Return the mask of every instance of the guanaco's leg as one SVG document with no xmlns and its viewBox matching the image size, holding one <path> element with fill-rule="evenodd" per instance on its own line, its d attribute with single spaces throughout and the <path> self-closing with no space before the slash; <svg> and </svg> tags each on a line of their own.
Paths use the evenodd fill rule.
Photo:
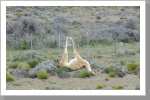
<svg viewBox="0 0 150 100">
<path fill-rule="evenodd" d="M 68 56 L 67 45 L 68 41 L 68 37 L 67 35 L 66 43 L 64 51 L 63 56 L 60 62 L 60 63 L 61 66 L 65 66 L 66 63 L 68 63 Z"/>
<path fill-rule="evenodd" d="M 74 42 L 71 36 L 70 39 L 71 39 L 73 44 L 74 54 L 75 58 L 79 60 L 79 61 L 83 59 L 82 58 L 78 53 L 76 49 L 75 43 Z"/>
</svg>

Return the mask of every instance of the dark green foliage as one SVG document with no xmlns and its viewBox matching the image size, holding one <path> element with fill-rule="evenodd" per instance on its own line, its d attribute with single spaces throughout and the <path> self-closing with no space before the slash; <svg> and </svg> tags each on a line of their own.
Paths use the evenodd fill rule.
<svg viewBox="0 0 150 100">
<path fill-rule="evenodd" d="M 30 49 L 30 43 L 25 40 L 21 42 L 19 42 L 18 47 L 19 50 L 26 50 Z"/>
<path fill-rule="evenodd" d="M 103 72 L 104 71 L 106 73 L 114 72 L 114 73 L 118 71 L 120 69 L 118 68 L 113 66 L 111 67 L 104 68 Z"/>
<path fill-rule="evenodd" d="M 86 71 L 82 72 L 80 72 L 79 75 L 81 78 L 90 77 L 90 72 Z"/>
<path fill-rule="evenodd" d="M 34 60 L 32 60 L 27 63 L 29 64 L 31 68 L 33 68 L 40 63 L 38 62 L 40 61 Z"/>
<path fill-rule="evenodd" d="M 63 72 L 71 72 L 73 70 L 71 68 L 64 66 L 60 67 L 56 70 L 57 75 L 58 74 L 59 74 Z"/>
<path fill-rule="evenodd" d="M 49 74 L 43 71 L 39 71 L 37 74 L 37 77 L 40 79 L 47 79 L 49 76 Z"/>
</svg>

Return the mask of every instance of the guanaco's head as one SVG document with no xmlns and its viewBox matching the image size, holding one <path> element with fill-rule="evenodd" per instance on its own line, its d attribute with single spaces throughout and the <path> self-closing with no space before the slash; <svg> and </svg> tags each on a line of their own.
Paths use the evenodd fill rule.
<svg viewBox="0 0 150 100">
<path fill-rule="evenodd" d="M 57 67 L 58 68 L 62 65 L 60 64 L 58 64 Z"/>
</svg>

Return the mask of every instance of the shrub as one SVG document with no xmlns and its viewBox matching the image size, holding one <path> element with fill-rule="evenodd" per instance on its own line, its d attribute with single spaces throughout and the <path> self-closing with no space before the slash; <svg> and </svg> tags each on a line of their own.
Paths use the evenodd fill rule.
<svg viewBox="0 0 150 100">
<path fill-rule="evenodd" d="M 57 75 L 58 74 L 59 74 L 63 72 L 71 72 L 73 70 L 71 68 L 64 66 L 60 67 L 56 70 Z"/>
<path fill-rule="evenodd" d="M 43 71 L 40 71 L 37 73 L 37 77 L 40 79 L 47 79 L 49 77 L 48 73 L 47 73 Z"/>
<path fill-rule="evenodd" d="M 105 73 L 116 72 L 121 69 L 118 68 L 113 66 L 111 67 L 104 68 L 104 70 L 103 70 Z"/>
<path fill-rule="evenodd" d="M 36 74 L 41 70 L 43 70 L 48 73 L 50 73 L 51 76 L 52 74 L 52 76 L 56 74 L 55 72 L 57 68 L 56 69 L 55 63 L 49 60 L 45 60 L 47 61 L 43 61 L 37 65 L 36 66 L 34 72 Z"/>
<path fill-rule="evenodd" d="M 60 79 L 61 78 L 66 78 L 70 77 L 70 76 L 69 72 L 63 72 L 58 75 Z"/>
<path fill-rule="evenodd" d="M 127 63 L 125 61 L 121 60 L 120 63 L 121 65 L 125 65 Z"/>
<path fill-rule="evenodd" d="M 12 62 L 11 64 L 10 62 L 9 68 L 17 68 L 18 66 L 18 62 Z"/>
<path fill-rule="evenodd" d="M 38 65 L 39 62 L 36 60 L 32 60 L 27 63 L 29 64 L 31 68 L 33 68 L 37 65 Z"/>
<path fill-rule="evenodd" d="M 127 66 L 128 71 L 130 71 L 134 70 L 141 65 L 138 63 L 129 63 L 125 66 Z"/>
<path fill-rule="evenodd" d="M 109 78 L 106 77 L 105 80 L 108 81 L 109 81 Z"/>
<path fill-rule="evenodd" d="M 25 63 L 21 62 L 23 63 L 19 63 L 17 68 L 22 70 L 25 69 L 27 71 L 31 70 L 30 69 L 30 68 L 29 64 Z"/>
<path fill-rule="evenodd" d="M 128 30 L 128 28 L 132 29 L 136 29 L 137 27 L 137 19 L 135 18 L 130 18 L 128 19 L 127 19 L 125 24 L 124 25 Z"/>
<path fill-rule="evenodd" d="M 100 83 L 96 85 L 96 88 L 99 89 L 104 87 L 103 84 Z"/>
<path fill-rule="evenodd" d="M 116 89 L 124 89 L 124 86 L 122 85 L 116 85 L 118 86 L 114 86 L 111 88 Z"/>
<path fill-rule="evenodd" d="M 14 77 L 7 72 L 6 75 L 6 82 L 9 82 L 14 81 Z"/>
<path fill-rule="evenodd" d="M 110 72 L 109 75 L 109 77 L 115 77 L 117 75 L 113 72 Z"/>
<path fill-rule="evenodd" d="M 86 71 L 82 72 L 80 72 L 79 75 L 79 77 L 83 78 L 88 77 L 90 77 L 90 72 Z"/>
<path fill-rule="evenodd" d="M 68 19 L 64 16 L 59 16 L 55 18 L 54 21 L 56 23 L 60 23 L 64 24 L 68 23 Z"/>
</svg>

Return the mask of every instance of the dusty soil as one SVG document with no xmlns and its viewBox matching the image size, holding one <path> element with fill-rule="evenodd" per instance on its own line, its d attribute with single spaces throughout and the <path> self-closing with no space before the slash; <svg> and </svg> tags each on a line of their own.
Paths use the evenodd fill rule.
<svg viewBox="0 0 150 100">
<path fill-rule="evenodd" d="M 19 80 L 15 80 L 15 81 L 11 83 L 7 83 L 7 90 L 45 90 L 47 88 L 59 89 L 60 91 L 61 89 L 68 90 L 96 90 L 96 85 L 99 83 L 101 83 L 105 86 L 100 90 L 112 90 L 112 87 L 118 85 L 122 85 L 124 86 L 124 90 L 135 90 L 135 89 L 140 83 L 140 79 L 137 75 L 129 74 L 125 74 L 127 75 L 121 78 L 119 77 L 112 78 L 108 76 L 110 75 L 103 73 L 100 72 L 102 71 L 97 71 L 96 74 L 96 76 L 92 76 L 89 78 L 73 78 L 72 75 L 71 76 L 70 78 L 60 78 L 57 76 L 51 76 L 47 79 L 42 79 L 34 78 L 36 79 L 26 78 L 20 78 Z M 109 79 L 107 82 L 105 79 L 107 76 Z M 70 72 L 70 74 L 71 74 L 75 73 L 74 72 Z"/>
</svg>

